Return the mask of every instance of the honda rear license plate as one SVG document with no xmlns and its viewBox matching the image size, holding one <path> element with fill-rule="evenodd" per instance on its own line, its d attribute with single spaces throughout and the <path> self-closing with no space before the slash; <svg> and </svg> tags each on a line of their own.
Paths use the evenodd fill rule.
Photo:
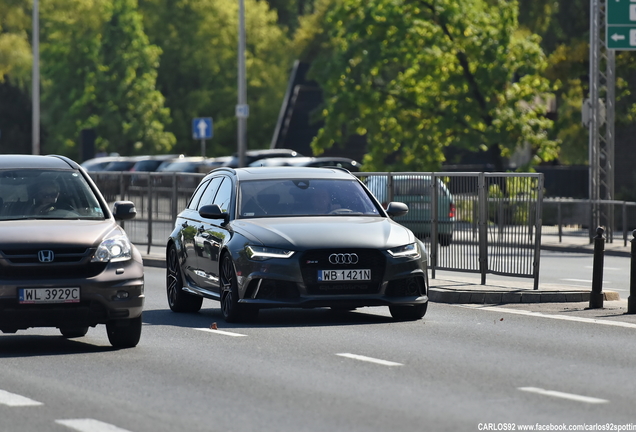
<svg viewBox="0 0 636 432">
<path fill-rule="evenodd" d="M 371 269 L 348 269 L 346 270 L 318 270 L 318 282 L 344 281 L 366 281 L 371 280 Z"/>
<path fill-rule="evenodd" d="M 27 288 L 19 289 L 19 304 L 50 303 L 76 303 L 80 301 L 80 287 L 63 287 L 61 288 Z"/>
</svg>

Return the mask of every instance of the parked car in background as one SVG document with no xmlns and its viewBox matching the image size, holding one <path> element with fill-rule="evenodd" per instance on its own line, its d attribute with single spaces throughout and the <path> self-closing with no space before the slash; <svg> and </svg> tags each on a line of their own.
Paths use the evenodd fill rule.
<svg viewBox="0 0 636 432">
<path fill-rule="evenodd" d="M 207 164 L 210 168 L 210 170 L 221 166 L 225 166 L 225 164 L 232 161 L 233 157 L 234 156 L 221 156 L 219 157 L 212 157 L 208 159 L 208 163 Z"/>
<path fill-rule="evenodd" d="M 80 164 L 86 171 L 101 171 L 108 165 L 112 162 L 124 159 L 118 155 L 113 155 L 111 156 L 105 156 L 88 159 Z"/>
<path fill-rule="evenodd" d="M 141 255 L 117 222 L 134 218 L 136 214 L 135 205 L 129 201 L 115 202 L 111 213 L 101 194 L 89 176 L 73 160 L 60 156 L 0 155 L 0 330 L 4 333 L 11 333 L 32 327 L 57 327 L 66 338 L 81 337 L 98 324 L 105 324 L 110 343 L 116 347 L 133 347 L 139 343 L 142 327 L 142 311 L 144 303 L 144 273 Z"/>
<path fill-rule="evenodd" d="M 388 175 L 373 175 L 366 177 L 365 184 L 384 207 L 391 201 L 403 202 L 409 206 L 408 214 L 395 218 L 396 221 L 409 228 L 420 238 L 430 237 L 432 230 L 432 214 L 433 190 L 431 176 L 427 175 L 410 174 L 406 175 L 393 175 L 390 183 Z M 447 246 L 451 244 L 455 225 L 456 209 L 454 198 L 444 183 L 437 179 L 434 185 L 437 189 L 438 233 L 438 241 L 441 246 Z M 392 193 L 389 189 L 389 182 L 392 186 Z"/>
<path fill-rule="evenodd" d="M 209 158 L 193 156 L 191 157 L 180 157 L 164 161 L 157 169 L 157 173 L 176 173 L 178 186 L 183 187 L 193 188 L 199 183 L 200 177 L 198 176 L 189 175 L 187 174 L 200 173 L 204 173 L 209 171 L 213 168 L 209 164 L 210 162 Z M 171 179 L 169 183 L 163 180 L 162 177 L 155 177 L 157 186 L 165 186 L 172 183 Z"/>
<path fill-rule="evenodd" d="M 294 166 L 317 167 L 322 167 L 326 166 L 333 167 L 341 167 L 353 172 L 360 172 L 360 164 L 353 159 L 341 157 L 277 157 L 275 158 L 271 158 L 256 160 L 248 165 L 252 167 L 263 166 Z"/>
<path fill-rule="evenodd" d="M 262 308 L 303 307 L 329 307 L 339 310 L 351 310 L 359 307 L 386 305 L 396 320 L 415 320 L 424 317 L 428 304 L 427 254 L 423 243 L 407 228 L 390 219 L 408 212 L 406 204 L 394 202 L 385 210 L 354 175 L 340 168 L 274 167 L 249 168 L 219 168 L 212 171 L 203 179 L 184 210 L 179 214 L 167 243 L 167 295 L 169 307 L 176 312 L 198 312 L 204 298 L 220 301 L 224 320 L 231 322 L 254 319 Z"/>
<path fill-rule="evenodd" d="M 268 149 L 252 150 L 246 151 L 244 160 L 245 166 L 248 166 L 256 160 L 278 157 L 301 157 L 302 155 L 295 151 L 290 149 L 281 149 L 278 148 L 274 149 Z M 239 166 L 239 158 L 238 154 L 234 154 L 230 160 L 226 162 L 223 166 L 235 168 Z"/>
<path fill-rule="evenodd" d="M 111 162 L 102 168 L 101 167 L 101 171 L 120 172 L 126 172 L 131 171 L 134 166 L 138 161 L 143 160 L 144 156 L 124 156 L 116 160 Z"/>
<path fill-rule="evenodd" d="M 181 157 L 184 155 L 174 154 L 168 154 L 166 155 L 160 155 L 142 156 L 138 158 L 130 170 L 134 172 L 152 172 L 156 171 L 163 162 Z"/>
</svg>

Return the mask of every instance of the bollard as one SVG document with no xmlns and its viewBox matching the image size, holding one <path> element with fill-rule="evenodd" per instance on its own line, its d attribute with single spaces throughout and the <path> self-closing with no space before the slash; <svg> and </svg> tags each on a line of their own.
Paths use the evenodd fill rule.
<svg viewBox="0 0 636 432">
<path fill-rule="evenodd" d="M 631 241 L 630 268 L 630 293 L 628 299 L 628 308 L 627 313 L 632 314 L 636 313 L 636 253 L 636 229 L 632 233 L 633 238 Z"/>
<path fill-rule="evenodd" d="M 594 252 L 593 265 L 592 286 L 592 290 L 590 294 L 589 309 L 599 308 L 603 308 L 604 295 L 602 291 L 603 266 L 604 262 L 604 248 L 605 240 L 603 236 L 604 230 L 602 227 L 598 227 L 596 231 L 597 234 L 594 239 Z"/>
</svg>

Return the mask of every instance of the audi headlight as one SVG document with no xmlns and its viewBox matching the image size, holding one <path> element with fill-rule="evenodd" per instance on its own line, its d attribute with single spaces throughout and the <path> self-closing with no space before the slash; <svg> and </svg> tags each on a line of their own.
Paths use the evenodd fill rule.
<svg viewBox="0 0 636 432">
<path fill-rule="evenodd" d="M 126 235 L 117 235 L 119 236 L 108 238 L 103 240 L 97 249 L 91 260 L 93 262 L 116 262 L 125 261 L 131 259 L 132 253 L 132 247 L 130 242 Z"/>
<path fill-rule="evenodd" d="M 249 258 L 255 260 L 266 260 L 272 258 L 290 258 L 295 252 L 293 251 L 275 248 L 259 246 L 253 246 L 252 245 L 245 247 Z"/>
<path fill-rule="evenodd" d="M 420 249 L 416 243 L 411 243 L 411 244 L 389 249 L 387 250 L 390 255 L 395 258 L 407 257 L 409 258 L 416 259 L 421 256 Z"/>
</svg>

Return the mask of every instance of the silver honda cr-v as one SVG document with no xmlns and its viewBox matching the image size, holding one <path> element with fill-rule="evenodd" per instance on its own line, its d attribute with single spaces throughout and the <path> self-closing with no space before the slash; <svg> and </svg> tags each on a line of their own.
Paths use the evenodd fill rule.
<svg viewBox="0 0 636 432">
<path fill-rule="evenodd" d="M 134 204 L 128 201 L 115 202 L 112 212 L 88 174 L 73 161 L 63 156 L 0 155 L 0 330 L 6 334 L 33 327 L 57 327 L 65 337 L 83 337 L 90 327 L 105 323 L 110 343 L 116 347 L 134 347 L 140 340 L 144 299 L 144 276 L 141 255 L 116 221 L 134 218 L 136 212 Z"/>
</svg>

